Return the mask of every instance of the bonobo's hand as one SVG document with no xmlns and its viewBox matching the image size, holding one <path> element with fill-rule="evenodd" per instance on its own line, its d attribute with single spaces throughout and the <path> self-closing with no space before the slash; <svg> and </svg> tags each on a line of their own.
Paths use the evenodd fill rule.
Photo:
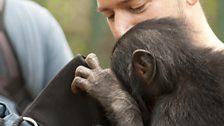
<svg viewBox="0 0 224 126">
<path fill-rule="evenodd" d="M 115 76 L 111 69 L 102 69 L 99 64 L 98 59 L 95 54 L 89 54 L 86 58 L 85 60 L 89 67 L 89 68 L 82 66 L 77 67 L 76 71 L 75 72 L 75 77 L 72 84 L 72 89 L 74 93 L 76 93 L 78 88 L 85 91 L 98 100 L 108 113 L 109 117 L 109 118 L 114 125 L 119 126 L 142 126 L 142 122 L 139 110 L 135 101 L 126 91 L 122 90 L 121 85 L 120 87 L 119 82 Z"/>
<path fill-rule="evenodd" d="M 123 90 L 121 90 L 121 88 L 117 79 L 111 70 L 112 69 L 103 69 L 100 67 L 98 59 L 96 55 L 92 53 L 88 55 L 85 60 L 89 67 L 89 68 L 82 66 L 77 67 L 76 71 L 75 72 L 75 77 L 72 84 L 72 89 L 74 93 L 76 93 L 78 88 L 85 91 L 95 98 L 99 101 L 100 101 L 102 105 L 106 105 L 106 103 L 110 104 L 113 100 L 114 98 L 119 97 L 121 97 L 118 95 L 124 95 Z"/>
</svg>

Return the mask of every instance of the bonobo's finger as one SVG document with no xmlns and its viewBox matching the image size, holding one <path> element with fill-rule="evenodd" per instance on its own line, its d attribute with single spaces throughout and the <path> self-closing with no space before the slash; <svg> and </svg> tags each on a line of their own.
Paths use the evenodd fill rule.
<svg viewBox="0 0 224 126">
<path fill-rule="evenodd" d="M 85 79 L 78 76 L 76 77 L 75 77 L 73 81 L 71 86 L 72 90 L 73 93 L 77 93 L 78 91 L 78 89 L 80 89 L 84 91 L 88 90 L 89 86 L 89 84 L 88 80 Z"/>
<path fill-rule="evenodd" d="M 86 58 L 85 60 L 88 65 L 91 69 L 94 69 L 101 68 L 99 62 L 98 58 L 94 53 L 90 53 Z"/>
<path fill-rule="evenodd" d="M 73 81 L 71 85 L 71 89 L 74 94 L 78 93 L 78 87 L 76 87 L 75 80 L 74 78 Z"/>
<path fill-rule="evenodd" d="M 90 69 L 83 66 L 79 66 L 77 68 L 76 67 L 75 76 L 79 76 L 83 78 L 88 78 L 88 77 L 91 73 L 92 71 Z"/>
</svg>

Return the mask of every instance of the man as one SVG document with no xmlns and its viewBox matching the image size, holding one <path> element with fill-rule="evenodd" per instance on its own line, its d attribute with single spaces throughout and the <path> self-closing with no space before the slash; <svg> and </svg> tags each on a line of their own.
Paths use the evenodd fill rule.
<svg viewBox="0 0 224 126">
<path fill-rule="evenodd" d="M 3 22 L 3 28 L 9 39 L 8 45 L 12 45 L 11 46 L 13 50 L 10 51 L 15 52 L 15 56 L 17 60 L 17 65 L 20 66 L 19 70 L 21 70 L 21 76 L 24 81 L 23 85 L 28 92 L 27 95 L 32 99 L 27 99 L 23 96 L 22 100 L 32 102 L 28 100 L 33 100 L 46 85 L 50 79 L 52 79 L 62 67 L 72 59 L 72 53 L 69 47 L 63 32 L 57 21 L 55 19 L 46 9 L 40 6 L 32 1 L 24 0 L 0 0 L 1 23 Z M 14 101 L 10 98 L 6 96 L 4 92 L 0 92 L 0 117 L 5 119 L 4 125 L 11 125 L 12 121 L 16 116 L 12 113 L 16 113 L 15 108 L 21 107 L 20 112 L 25 108 L 27 104 L 19 105 Z M 8 76 L 7 72 L 1 72 L 2 68 L 6 69 L 9 64 L 3 62 L 3 64 L 0 63 L 0 77 L 2 77 L 0 80 L 0 84 L 3 85 L 3 78 Z M 7 54 L 1 53 L 4 48 L 0 48 L 0 61 L 6 61 Z M 14 82 L 13 86 L 16 85 L 20 82 Z M 7 106 L 9 110 L 7 112 L 5 106 Z"/>
<path fill-rule="evenodd" d="M 107 19 L 108 24 L 111 30 L 113 35 L 116 40 L 120 38 L 123 35 L 131 28 L 138 23 L 150 19 L 156 19 L 166 17 L 170 17 L 180 19 L 185 21 L 188 26 L 192 29 L 193 33 L 192 39 L 196 40 L 197 43 L 193 43 L 197 46 L 203 48 L 208 47 L 214 49 L 214 51 L 223 49 L 224 46 L 214 33 L 210 27 L 207 21 L 203 11 L 199 0 L 97 0 L 98 11 L 104 15 Z M 113 73 L 109 69 L 104 70 L 100 68 L 98 60 L 96 56 L 92 54 L 87 56 L 86 61 L 91 69 L 86 68 L 81 66 L 76 69 L 76 76 L 72 85 L 73 91 L 75 93 L 77 88 L 84 90 L 94 97 L 98 99 L 105 108 L 115 117 L 111 118 L 116 120 L 118 125 L 129 125 L 137 123 L 133 122 L 133 118 L 137 117 L 138 113 L 134 113 L 131 109 L 128 109 L 130 97 L 124 92 L 122 96 L 114 96 L 113 93 L 118 90 L 120 91 L 120 87 L 112 88 L 108 85 L 108 89 L 117 89 L 115 90 L 107 90 L 104 88 L 95 88 L 105 86 L 105 84 L 100 82 L 106 82 L 105 80 L 111 79 L 115 81 Z M 105 99 L 106 97 L 110 97 L 114 100 L 107 100 L 106 104 Z M 119 116 L 119 113 L 126 113 L 127 116 Z M 103 98 L 99 98 L 99 94 L 104 94 Z M 99 79 L 103 77 L 104 81 L 101 79 Z M 127 114 L 129 110 L 131 113 Z M 141 122 L 137 124 L 142 125 Z M 101 80 L 99 83 L 97 80 Z M 120 104 L 123 98 L 122 104 Z M 104 75 L 107 77 L 102 76 Z M 110 75 L 110 77 L 107 76 Z"/>
<path fill-rule="evenodd" d="M 117 0 L 109 1 L 101 0 L 97 0 L 98 10 L 100 12 L 107 18 L 107 21 L 115 39 L 119 38 L 129 29 L 136 24 L 140 22 L 148 19 L 152 19 L 164 17 L 172 17 L 184 19 L 192 28 L 195 33 L 194 39 L 198 39 L 199 43 L 194 43 L 199 46 L 210 47 L 214 47 L 214 49 L 221 48 L 223 47 L 223 43 L 219 40 L 210 27 L 207 21 L 203 11 L 199 0 L 168 0 L 170 1 L 164 0 Z"/>
</svg>

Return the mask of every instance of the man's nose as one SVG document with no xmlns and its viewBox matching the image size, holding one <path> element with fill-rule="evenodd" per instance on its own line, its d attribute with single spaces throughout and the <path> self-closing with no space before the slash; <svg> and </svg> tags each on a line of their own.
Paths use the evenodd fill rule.
<svg viewBox="0 0 224 126">
<path fill-rule="evenodd" d="M 116 40 L 120 38 L 122 37 L 120 36 L 123 36 L 129 29 L 133 27 L 133 24 L 130 22 L 132 21 L 124 18 L 122 18 L 121 16 L 118 18 L 115 17 L 114 26 L 114 36 Z"/>
</svg>

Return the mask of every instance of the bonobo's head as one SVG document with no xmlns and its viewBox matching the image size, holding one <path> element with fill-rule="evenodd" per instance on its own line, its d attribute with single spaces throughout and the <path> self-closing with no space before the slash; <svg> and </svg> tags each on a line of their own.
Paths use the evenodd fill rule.
<svg viewBox="0 0 224 126">
<path fill-rule="evenodd" d="M 186 26 L 184 22 L 180 20 L 168 18 L 162 18 L 164 19 L 151 20 L 145 21 L 136 25 L 125 34 L 122 38 L 118 40 L 113 50 L 111 58 L 111 67 L 114 72 L 125 88 L 132 94 L 136 97 L 142 97 L 144 101 L 151 97 L 152 98 L 165 94 L 170 93 L 176 88 L 176 82 L 182 77 L 178 78 L 178 73 L 189 72 L 185 69 L 188 69 L 187 61 L 189 56 L 191 56 L 193 51 L 186 51 L 189 50 L 195 50 L 191 44 L 191 40 Z"/>
</svg>

